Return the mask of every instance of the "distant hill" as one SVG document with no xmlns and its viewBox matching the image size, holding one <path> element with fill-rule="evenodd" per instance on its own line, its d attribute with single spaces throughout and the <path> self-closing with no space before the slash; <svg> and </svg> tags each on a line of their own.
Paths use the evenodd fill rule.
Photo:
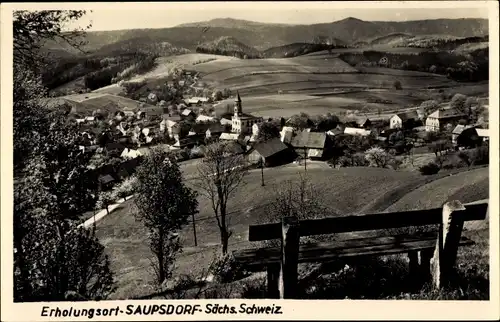
<svg viewBox="0 0 500 322">
<path fill-rule="evenodd" d="M 259 51 L 252 47 L 246 45 L 236 39 L 232 37 L 221 37 L 217 39 L 209 42 L 207 42 L 202 44 L 196 47 L 196 51 L 200 53 L 207 53 L 220 55 L 233 56 L 241 58 L 260 58 L 261 54 Z"/>
<path fill-rule="evenodd" d="M 378 45 L 396 43 L 402 42 L 403 40 L 414 37 L 413 36 L 413 35 L 405 33 L 394 33 L 387 35 L 373 39 L 370 43 L 372 45 Z"/>
<path fill-rule="evenodd" d="M 186 24 L 171 28 L 155 29 L 139 29 L 112 31 L 89 32 L 87 38 L 88 44 L 85 48 L 91 51 L 95 51 L 109 44 L 134 39 L 145 38 L 152 42 L 167 42 L 177 47 L 193 50 L 201 44 L 216 40 L 222 37 L 231 37 L 245 44 L 258 50 L 262 50 L 294 43 L 313 43 L 316 38 L 334 38 L 349 44 L 364 41 L 370 41 L 377 38 L 397 33 L 410 34 L 414 36 L 425 35 L 447 35 L 455 37 L 463 37 L 484 36 L 488 34 L 488 21 L 484 19 L 465 18 L 461 19 L 443 19 L 395 22 L 374 21 L 370 22 L 354 18 L 349 18 L 329 23 L 302 25 L 270 24 L 225 18 L 196 23 Z M 67 45 L 51 42 L 46 45 L 50 48 L 59 48 L 68 49 Z"/>
<path fill-rule="evenodd" d="M 266 50 L 261 53 L 263 58 L 283 58 L 294 57 L 298 56 L 330 49 L 342 47 L 342 45 L 337 45 L 337 46 L 325 44 L 317 43 L 293 43 L 288 45 L 273 47 Z"/>
<path fill-rule="evenodd" d="M 144 36 L 118 41 L 101 47 L 92 54 L 95 56 L 109 56 L 140 52 L 155 54 L 159 56 L 167 56 L 175 54 L 182 54 L 189 53 L 190 50 L 181 47 L 177 47 L 166 41 L 162 42 L 156 41 L 148 36 Z"/>
<path fill-rule="evenodd" d="M 175 27 L 211 27 L 226 28 L 249 29 L 256 29 L 265 28 L 271 26 L 282 26 L 280 27 L 294 26 L 291 24 L 286 24 L 282 23 L 278 24 L 272 23 L 264 23 L 251 21 L 247 20 L 228 18 L 217 18 L 209 21 L 203 22 L 187 23 L 178 25 Z"/>
</svg>

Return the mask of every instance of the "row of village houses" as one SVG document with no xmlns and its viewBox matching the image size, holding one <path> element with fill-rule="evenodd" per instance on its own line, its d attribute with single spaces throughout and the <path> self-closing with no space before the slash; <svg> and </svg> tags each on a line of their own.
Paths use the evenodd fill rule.
<svg viewBox="0 0 500 322">
<path fill-rule="evenodd" d="M 326 132 L 311 132 L 310 130 L 296 131 L 293 127 L 285 126 L 281 129 L 280 137 L 264 142 L 256 143 L 260 126 L 265 120 L 261 117 L 255 116 L 243 112 L 241 99 L 238 93 L 235 100 L 234 113 L 225 113 L 218 118 L 204 115 L 197 115 L 190 109 L 184 109 L 180 116 L 165 116 L 159 125 L 159 133 L 166 132 L 176 140 L 174 144 L 167 146 L 168 150 L 190 149 L 204 145 L 207 138 L 233 142 L 234 153 L 246 153 L 250 162 L 264 161 L 267 166 L 275 165 L 289 162 L 298 155 L 309 158 L 323 160 L 329 158 L 334 136 L 342 134 L 365 136 L 374 135 L 379 141 L 384 141 L 388 138 L 389 134 L 402 128 L 413 128 L 423 122 L 416 111 L 398 113 L 392 116 L 389 121 L 389 129 L 380 133 L 372 128 L 372 121 L 368 118 L 357 120 L 357 127 L 347 126 L 341 124 Z M 467 144 L 469 138 L 474 136 L 486 141 L 489 136 L 488 130 L 469 125 L 457 125 L 455 124 L 465 116 L 450 109 L 441 108 L 430 114 L 425 121 L 425 131 L 429 132 L 442 130 L 446 126 L 451 124 L 455 126 L 452 132 L 452 140 L 455 145 Z M 131 129 L 125 129 L 123 123 L 119 123 L 116 128 L 125 135 L 123 141 L 109 143 L 105 148 L 118 156 L 127 159 L 132 159 L 148 153 L 148 144 L 153 142 L 155 131 L 147 127 L 142 128 L 138 126 L 132 129 L 132 135 L 138 136 L 142 135 L 145 146 L 135 149 L 126 147 L 126 135 Z M 195 121 L 186 137 L 179 137 L 179 125 L 180 121 L 189 117 Z M 100 149 L 94 145 L 81 148 L 94 151 Z"/>
</svg>

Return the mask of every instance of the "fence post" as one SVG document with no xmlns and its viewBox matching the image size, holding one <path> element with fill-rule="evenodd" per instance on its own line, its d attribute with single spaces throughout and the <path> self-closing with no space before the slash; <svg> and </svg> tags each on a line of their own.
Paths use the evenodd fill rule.
<svg viewBox="0 0 500 322">
<path fill-rule="evenodd" d="M 295 217 L 284 217 L 282 220 L 282 245 L 280 281 L 280 299 L 294 299 L 297 294 L 298 268 L 299 238 L 300 240 L 299 231 L 299 220 Z"/>
<path fill-rule="evenodd" d="M 466 210 L 460 201 L 454 200 L 455 201 L 448 202 L 443 206 L 442 221 L 438 234 L 438 239 L 433 258 L 431 260 L 431 264 L 432 284 L 435 289 L 439 289 L 449 282 L 456 259 L 460 239 L 464 223 L 463 217 L 461 216 L 460 211 Z"/>
<path fill-rule="evenodd" d="M 267 269 L 267 285 L 268 297 L 271 299 L 276 299 L 280 298 L 279 287 L 279 283 L 280 269 L 281 267 L 279 263 L 273 264 L 275 263 L 271 264 L 268 264 Z"/>
</svg>

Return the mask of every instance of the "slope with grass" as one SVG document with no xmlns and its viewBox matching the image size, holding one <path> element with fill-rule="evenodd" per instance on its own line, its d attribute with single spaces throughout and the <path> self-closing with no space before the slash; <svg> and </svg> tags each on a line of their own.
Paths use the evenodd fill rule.
<svg viewBox="0 0 500 322">
<path fill-rule="evenodd" d="M 318 199 L 328 209 L 324 216 L 340 216 L 365 212 L 369 204 L 372 212 L 382 211 L 394 203 L 399 210 L 406 209 L 397 205 L 404 203 L 410 205 L 415 193 L 434 195 L 441 185 L 462 187 L 453 189 L 443 188 L 437 198 L 453 198 L 455 193 L 468 194 L 467 189 L 477 189 L 470 180 L 464 183 L 463 179 L 478 177 L 478 172 L 483 179 L 487 176 L 487 169 L 476 170 L 460 175 L 452 182 L 447 182 L 448 178 L 438 180 L 434 183 L 424 184 L 433 178 L 424 178 L 416 173 L 403 172 L 374 168 L 349 168 L 334 170 L 317 163 L 311 163 L 307 172 L 310 181 L 318 192 Z M 111 258 L 112 266 L 117 275 L 118 289 L 114 296 L 115 300 L 153 293 L 152 275 L 149 269 L 151 254 L 149 250 L 145 230 L 141 224 L 134 219 L 133 199 L 121 204 L 117 210 L 104 218 L 97 224 L 97 233 Z M 266 186 L 261 186 L 260 171 L 253 171 L 245 178 L 245 184 L 238 189 L 228 205 L 230 225 L 234 232 L 230 242 L 230 250 L 251 246 L 247 240 L 248 225 L 258 223 L 267 218 L 266 210 L 277 190 L 289 180 L 298 180 L 298 172 L 303 172 L 302 166 L 289 165 L 284 167 L 265 169 L 264 174 Z M 193 234 L 191 225 L 185 228 L 182 237 L 185 252 L 180 254 L 176 263 L 175 275 L 182 274 L 196 274 L 209 265 L 218 249 L 219 238 L 217 226 L 208 201 L 200 197 L 199 212 L 196 223 L 198 247 L 194 247 Z M 387 198 L 389 194 L 397 190 L 401 196 L 408 194 L 400 200 Z M 412 209 L 426 207 L 417 199 L 415 206 L 407 206 Z M 196 187 L 192 177 L 187 184 Z M 375 200 L 379 200 L 378 205 L 374 208 Z M 468 199 L 482 197 L 477 195 Z M 475 182 L 482 181 L 475 178 Z"/>
<path fill-rule="evenodd" d="M 439 179 L 420 187 L 409 193 L 386 209 L 386 211 L 402 211 L 418 209 L 424 209 L 440 207 L 447 201 L 458 199 L 463 203 L 466 203 L 489 198 L 489 168 L 485 167 L 464 172 Z"/>
</svg>

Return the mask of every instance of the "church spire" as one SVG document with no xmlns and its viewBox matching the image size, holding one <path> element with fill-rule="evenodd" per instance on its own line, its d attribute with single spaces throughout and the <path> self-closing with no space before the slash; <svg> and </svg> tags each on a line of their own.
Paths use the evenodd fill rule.
<svg viewBox="0 0 500 322">
<path fill-rule="evenodd" d="M 242 112 L 242 104 L 241 98 L 238 91 L 237 90 L 237 95 L 235 99 L 235 107 L 234 109 L 235 115 L 241 114 Z"/>
</svg>

